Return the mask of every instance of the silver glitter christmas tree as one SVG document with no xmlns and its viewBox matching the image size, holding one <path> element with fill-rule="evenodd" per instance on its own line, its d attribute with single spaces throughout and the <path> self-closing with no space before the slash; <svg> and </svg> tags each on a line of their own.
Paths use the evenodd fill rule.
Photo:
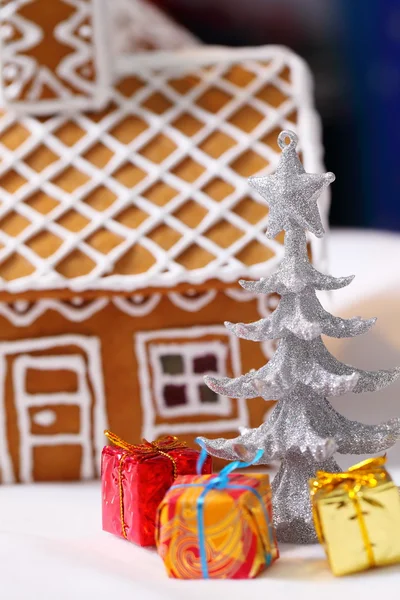
<svg viewBox="0 0 400 600">
<path fill-rule="evenodd" d="M 285 229 L 285 256 L 277 271 L 269 277 L 256 281 L 240 281 L 242 288 L 257 294 L 278 293 L 281 297 L 278 307 L 269 317 L 250 324 L 226 322 L 225 326 L 240 338 L 260 342 L 271 339 L 279 339 L 277 352 L 265 366 L 234 379 L 206 377 L 206 384 L 217 393 L 230 397 L 248 399 L 260 396 L 267 400 L 274 399 L 278 401 L 267 421 L 258 428 L 246 430 L 236 439 L 202 439 L 210 454 L 229 460 L 242 458 L 244 448 L 247 455 L 253 456 L 259 448 L 265 450 L 261 462 L 281 461 L 280 469 L 273 482 L 274 519 L 279 541 L 297 543 L 310 543 L 316 541 L 309 499 L 308 482 L 319 469 L 336 472 L 341 470 L 333 458 L 333 453 L 374 454 L 389 448 L 400 438 L 400 419 L 394 419 L 375 427 L 346 419 L 334 410 L 326 398 L 352 392 L 358 393 L 378 391 L 398 378 L 400 370 L 368 372 L 341 363 L 330 354 L 321 339 L 321 335 L 339 338 L 356 336 L 369 330 L 376 319 L 364 320 L 357 317 L 348 320 L 336 317 L 325 311 L 316 296 L 316 290 L 334 290 L 347 286 L 354 277 L 337 278 L 319 273 L 308 260 L 305 229 L 322 238 L 324 231 L 316 202 L 323 189 L 336 178 L 331 172 L 321 175 L 306 173 L 296 153 L 297 135 L 290 131 L 284 131 L 277 137 L 282 153 L 275 175 L 249 179 L 249 183 L 261 194 L 269 206 L 268 237 L 272 237 Z"/>
</svg>

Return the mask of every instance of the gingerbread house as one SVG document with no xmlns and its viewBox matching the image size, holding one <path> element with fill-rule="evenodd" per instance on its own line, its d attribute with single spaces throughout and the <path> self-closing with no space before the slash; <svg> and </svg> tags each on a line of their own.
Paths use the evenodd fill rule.
<svg viewBox="0 0 400 600">
<path fill-rule="evenodd" d="M 220 323 L 228 321 L 253 321 L 269 314 L 276 304 L 275 297 L 255 297 L 237 287 L 237 279 L 267 276 L 283 256 L 282 238 L 266 239 L 267 206 L 247 184 L 246 177 L 274 170 L 278 159 L 277 133 L 284 128 L 297 130 L 303 159 L 307 171 L 322 171 L 318 121 L 312 104 L 309 72 L 301 60 L 285 48 L 230 49 L 206 48 L 121 56 L 110 65 L 101 63 L 105 51 L 97 0 L 57 0 L 58 5 L 87 11 L 79 16 L 63 13 L 47 44 L 59 44 L 59 32 L 68 32 L 68 51 L 59 49 L 59 63 L 41 64 L 41 54 L 26 32 L 40 21 L 37 11 L 29 12 L 37 0 L 7 1 L 0 16 L 3 29 L 3 106 L 0 123 L 0 482 L 90 478 L 98 476 L 104 428 L 109 428 L 133 442 L 173 433 L 190 442 L 200 433 L 230 436 L 240 427 L 257 427 L 268 408 L 262 399 L 249 403 L 216 395 L 203 384 L 204 374 L 216 373 L 234 376 L 263 365 L 273 349 L 266 344 L 260 347 L 234 337 Z M 309 250 L 321 269 L 324 248 L 312 241 Z M 78 52 L 84 63 L 70 59 Z M 82 54 L 81 37 L 89 50 Z"/>
</svg>

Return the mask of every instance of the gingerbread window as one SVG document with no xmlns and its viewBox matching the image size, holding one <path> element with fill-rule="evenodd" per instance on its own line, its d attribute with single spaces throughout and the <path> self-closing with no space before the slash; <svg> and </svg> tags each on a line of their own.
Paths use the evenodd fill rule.
<svg viewBox="0 0 400 600">
<path fill-rule="evenodd" d="M 173 416 L 229 412 L 229 399 L 218 395 L 207 387 L 204 382 L 204 375 L 226 375 L 228 347 L 221 341 L 198 341 L 194 342 L 188 341 L 182 344 L 170 343 L 156 344 L 150 345 L 150 358 L 153 375 L 153 393 L 160 414 L 164 416 Z"/>
<path fill-rule="evenodd" d="M 134 344 L 137 363 L 143 421 L 142 435 L 147 439 L 155 439 L 161 435 L 172 434 L 179 435 L 208 432 L 234 431 L 243 426 L 247 426 L 249 419 L 247 403 L 216 394 L 205 385 L 203 376 L 239 376 L 241 372 L 240 341 L 222 326 L 206 325 L 142 332 L 136 333 Z"/>
</svg>

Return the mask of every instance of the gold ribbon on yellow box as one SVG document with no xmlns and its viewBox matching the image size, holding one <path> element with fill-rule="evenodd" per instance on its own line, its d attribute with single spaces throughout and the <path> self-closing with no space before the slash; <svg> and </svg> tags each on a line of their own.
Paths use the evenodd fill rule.
<svg viewBox="0 0 400 600">
<path fill-rule="evenodd" d="M 310 480 L 310 489 L 315 527 L 320 542 L 324 545 L 332 571 L 336 575 L 343 575 L 365 570 L 372 567 L 392 564 L 400 562 L 400 498 L 398 490 L 385 468 L 386 456 L 366 460 L 351 467 L 346 472 L 340 473 L 317 472 L 315 479 Z"/>
</svg>

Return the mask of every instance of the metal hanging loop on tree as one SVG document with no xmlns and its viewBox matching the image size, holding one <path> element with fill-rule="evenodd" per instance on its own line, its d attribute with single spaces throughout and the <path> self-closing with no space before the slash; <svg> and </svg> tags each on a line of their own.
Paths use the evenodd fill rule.
<svg viewBox="0 0 400 600">
<path fill-rule="evenodd" d="M 298 137 L 295 132 L 294 132 L 290 130 L 282 130 L 278 137 L 278 144 L 281 149 L 282 150 L 286 149 L 291 148 L 295 149 L 297 145 L 298 141 Z M 286 141 L 289 139 L 289 142 Z"/>
</svg>

